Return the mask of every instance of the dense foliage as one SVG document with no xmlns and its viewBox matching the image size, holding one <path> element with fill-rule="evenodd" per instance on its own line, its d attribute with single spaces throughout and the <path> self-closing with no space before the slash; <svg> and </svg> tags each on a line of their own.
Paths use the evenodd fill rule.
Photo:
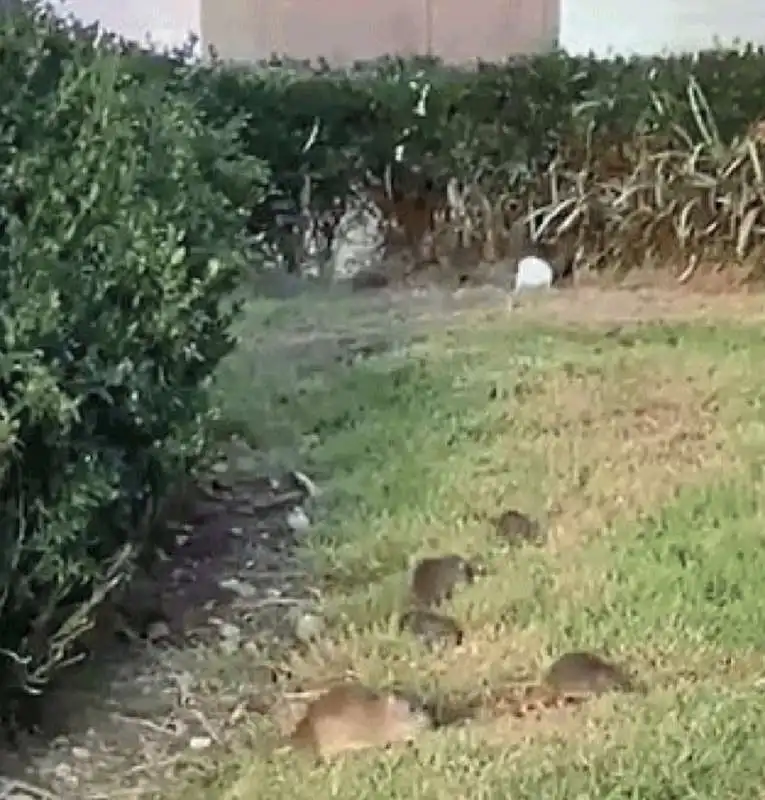
<svg viewBox="0 0 765 800">
<path fill-rule="evenodd" d="M 190 99 L 169 91 L 163 81 L 138 77 L 112 42 L 97 45 L 87 31 L 73 31 L 42 10 L 29 9 L 0 19 L 0 58 L 4 77 L 0 89 L 0 338 L 0 435 L 3 444 L 0 465 L 0 685 L 5 689 L 38 691 L 71 656 L 73 646 L 104 596 L 129 574 L 134 560 L 149 548 L 142 525 L 150 498 L 161 497 L 170 483 L 195 464 L 203 449 L 209 405 L 205 388 L 213 369 L 233 345 L 228 329 L 232 305 L 228 300 L 248 257 L 245 208 L 236 205 L 235 197 L 252 202 L 267 183 L 265 166 L 240 154 L 235 118 L 217 125 L 201 120 Z"/>
<path fill-rule="evenodd" d="M 458 226 L 470 228 L 460 241 L 491 236 L 500 241 L 516 219 L 525 220 L 529 235 L 580 250 L 582 264 L 619 266 L 684 258 L 739 258 L 756 253 L 762 144 L 746 133 L 765 111 L 764 52 L 751 49 L 744 51 L 714 51 L 672 58 L 604 60 L 557 53 L 460 71 L 429 62 L 406 63 L 389 58 L 342 72 L 296 65 L 262 64 L 257 70 L 220 66 L 194 73 L 193 94 L 209 118 L 223 120 L 238 114 L 249 120 L 243 136 L 247 152 L 267 160 L 274 176 L 273 195 L 298 212 L 307 201 L 303 190 L 309 177 L 311 213 L 317 217 L 346 202 L 354 186 L 364 185 L 370 172 L 379 180 L 401 144 L 403 165 L 425 172 L 441 190 L 453 179 L 452 204 Z"/>
<path fill-rule="evenodd" d="M 174 480 L 194 466 L 204 450 L 210 376 L 230 348 L 231 294 L 244 270 L 262 262 L 262 240 L 284 247 L 284 232 L 343 210 L 363 187 L 400 162 L 395 175 L 421 175 L 448 197 L 460 248 L 492 240 L 494 257 L 502 257 L 519 223 L 530 237 L 576 252 L 580 265 L 611 267 L 670 263 L 687 274 L 700 262 L 761 262 L 764 129 L 757 124 L 765 107 L 764 53 L 708 52 L 695 57 L 606 61 L 555 54 L 459 71 L 428 61 L 404 63 L 390 58 L 342 72 L 274 63 L 251 68 L 190 64 L 180 54 L 160 55 L 59 21 L 48 13 L 30 6 L 0 20 L 0 195 L 0 336 L 0 401 L 2 544 L 0 551 L 0 675 L 4 688 L 38 690 L 64 665 L 101 600 L 130 573 L 134 560 L 154 547 L 143 521 Z"/>
</svg>

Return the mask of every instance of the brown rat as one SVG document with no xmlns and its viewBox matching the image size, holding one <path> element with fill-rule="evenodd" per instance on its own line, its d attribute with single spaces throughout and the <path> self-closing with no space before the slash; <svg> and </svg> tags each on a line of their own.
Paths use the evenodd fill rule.
<svg viewBox="0 0 765 800">
<path fill-rule="evenodd" d="M 376 692 L 356 682 L 333 687 L 309 704 L 302 719 L 298 723 L 289 739 L 294 748 L 311 750 L 318 758 L 323 759 L 347 751 L 376 747 L 383 747 L 390 744 L 411 741 L 422 731 L 432 727 L 432 720 L 426 712 L 417 710 L 404 698 L 396 694 Z"/>
<path fill-rule="evenodd" d="M 644 687 L 636 687 L 631 678 L 619 667 L 592 653 L 581 651 L 573 651 L 563 655 L 553 663 L 543 675 L 541 682 L 520 687 L 516 684 L 486 691 L 470 697 L 462 704 L 469 715 L 486 714 L 493 718 L 509 715 L 522 718 L 534 713 L 538 715 L 547 710 L 577 707 L 586 702 L 590 697 L 610 691 L 645 691 Z"/>
<path fill-rule="evenodd" d="M 417 606 L 427 606 L 438 605 L 445 600 L 450 600 L 456 587 L 460 582 L 473 583 L 476 575 L 476 569 L 471 563 L 461 556 L 453 554 L 436 557 L 431 557 L 423 559 L 416 564 L 412 576 L 411 589 L 413 600 Z"/>
<path fill-rule="evenodd" d="M 402 615 L 399 622 L 399 632 L 407 629 L 420 638 L 427 644 L 432 645 L 440 643 L 452 643 L 457 646 L 461 645 L 464 638 L 464 633 L 456 620 L 451 617 L 443 615 L 424 609 L 411 609 Z"/>
<path fill-rule="evenodd" d="M 573 651 L 565 654 L 556 660 L 544 674 L 542 684 L 548 688 L 564 694 L 599 694 L 610 691 L 634 691 L 635 687 L 631 678 L 624 670 L 593 653 L 582 651 Z"/>
<path fill-rule="evenodd" d="M 510 508 L 497 515 L 493 520 L 497 535 L 512 545 L 530 544 L 540 545 L 545 543 L 545 536 L 540 523 L 517 509 Z"/>
</svg>

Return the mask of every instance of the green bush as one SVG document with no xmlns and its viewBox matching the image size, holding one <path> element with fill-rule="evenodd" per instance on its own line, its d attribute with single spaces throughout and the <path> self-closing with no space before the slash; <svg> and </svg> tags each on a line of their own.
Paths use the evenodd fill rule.
<svg viewBox="0 0 765 800">
<path fill-rule="evenodd" d="M 439 65 L 390 59 L 344 71 L 299 70 L 272 64 L 249 68 L 219 64 L 197 72 L 192 92 L 211 117 L 244 116 L 249 122 L 243 138 L 249 152 L 265 159 L 271 166 L 278 188 L 295 195 L 302 183 L 295 176 L 309 172 L 326 189 L 322 197 L 347 189 L 347 180 L 360 178 L 367 168 L 378 173 L 391 158 L 394 145 L 407 142 L 409 159 L 415 164 L 424 162 L 436 173 L 469 179 L 480 168 L 493 172 L 529 168 L 544 162 L 565 134 L 582 132 L 595 122 L 603 136 L 627 137 L 656 123 L 654 95 L 667 93 L 679 101 L 672 121 L 687 129 L 694 121 L 687 95 L 688 77 L 694 75 L 719 120 L 721 136 L 728 141 L 765 108 L 765 89 L 760 78 L 765 58 L 762 50 L 740 52 L 710 51 L 694 56 L 605 60 L 557 53 L 512 60 L 503 65 L 483 65 L 476 71 L 449 69 Z M 415 112 L 421 87 L 429 85 L 424 117 Z M 303 150 L 318 122 L 318 132 L 309 151 Z"/>
<path fill-rule="evenodd" d="M 44 10 L 34 9 L 0 20 L 0 198 L 0 281 L 2 354 L 0 358 L 1 514 L 0 587 L 0 687 L 39 691 L 67 660 L 94 607 L 119 580 L 128 576 L 134 559 L 153 545 L 136 534 L 150 499 L 161 498 L 171 483 L 197 462 L 203 449 L 209 406 L 206 386 L 217 363 L 233 348 L 228 326 L 235 309 L 229 297 L 253 252 L 248 244 L 242 202 L 256 202 L 268 183 L 267 167 L 240 151 L 236 119 L 208 125 L 191 102 L 160 79 L 141 78 L 113 42 L 96 47 L 91 37 L 60 22 Z"/>
<path fill-rule="evenodd" d="M 568 250 L 581 243 L 591 266 L 615 262 L 603 246 L 603 230 L 590 242 L 585 226 L 599 228 L 594 216 L 622 212 L 609 201 L 602 179 L 606 163 L 619 159 L 615 175 L 609 166 L 606 178 L 623 182 L 610 193 L 635 192 L 636 176 L 652 171 L 637 152 L 646 149 L 659 160 L 670 152 L 678 175 L 702 166 L 694 185 L 723 173 L 742 156 L 732 143 L 765 110 L 764 51 L 752 49 L 744 51 L 710 51 L 692 56 L 603 60 L 592 57 L 572 57 L 561 52 L 460 71 L 430 62 L 388 59 L 342 72 L 271 63 L 247 69 L 219 64 L 198 71 L 185 87 L 210 119 L 246 118 L 243 140 L 248 153 L 268 161 L 273 175 L 273 195 L 298 210 L 306 175 L 311 179 L 311 212 L 320 217 L 348 198 L 351 186 L 363 185 L 369 172 L 381 178 L 398 144 L 404 144 L 404 165 L 423 171 L 441 189 L 455 178 L 467 206 L 458 217 L 470 220 L 470 229 L 487 238 L 498 217 L 524 216 L 528 236 L 535 238 L 543 222 L 547 240 L 567 239 Z M 693 187 L 672 180 L 678 204 L 730 202 L 727 187 L 718 183 L 713 197 L 693 193 Z M 699 213 L 696 231 L 669 248 L 685 257 L 688 243 L 709 238 L 698 233 L 709 222 Z M 644 242 L 634 241 L 616 261 L 629 261 Z M 742 249 L 718 240 L 714 248 L 733 256 Z M 679 211 L 670 213 L 675 227 L 685 225 Z M 651 207 L 653 215 L 665 215 L 666 207 Z M 268 218 L 257 215 L 257 226 L 268 226 Z M 578 208 L 575 224 L 568 217 L 573 205 Z M 417 102 L 427 90 L 423 115 Z"/>
</svg>

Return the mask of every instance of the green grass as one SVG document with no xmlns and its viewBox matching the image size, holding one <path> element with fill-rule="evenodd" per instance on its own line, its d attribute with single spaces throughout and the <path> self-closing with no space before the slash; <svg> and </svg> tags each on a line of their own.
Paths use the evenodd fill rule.
<svg viewBox="0 0 765 800">
<path fill-rule="evenodd" d="M 327 493 L 309 553 L 326 580 L 326 612 L 332 626 L 321 654 L 293 661 L 297 676 L 330 676 L 350 666 L 370 685 L 403 685 L 427 692 L 462 692 L 481 680 L 495 682 L 535 674 L 554 656 L 569 648 L 591 648 L 629 663 L 652 688 L 646 697 L 601 698 L 573 714 L 533 720 L 504 720 L 426 734 L 414 748 L 353 755 L 321 768 L 292 754 L 269 756 L 269 731 L 255 720 L 239 745 L 203 772 L 180 772 L 174 796 L 246 800 L 250 798 L 442 798 L 759 798 L 765 787 L 765 607 L 765 514 L 761 469 L 765 452 L 764 336 L 755 327 L 638 326 L 607 338 L 603 331 L 545 326 L 481 317 L 434 333 L 417 346 L 351 367 L 336 363 L 265 363 L 254 335 L 225 367 L 219 383 L 232 426 L 260 443 L 297 450 L 302 467 L 320 477 Z M 456 596 L 452 609 L 469 631 L 463 650 L 434 654 L 395 634 L 388 620 L 404 604 L 407 571 L 413 558 L 446 550 L 480 555 L 489 563 L 489 576 Z M 552 537 L 547 548 L 507 553 L 493 537 L 487 517 L 509 504 L 546 519 Z"/>
</svg>

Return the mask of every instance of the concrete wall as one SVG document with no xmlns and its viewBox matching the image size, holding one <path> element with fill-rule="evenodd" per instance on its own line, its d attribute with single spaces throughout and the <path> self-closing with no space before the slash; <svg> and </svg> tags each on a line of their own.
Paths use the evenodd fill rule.
<svg viewBox="0 0 765 800">
<path fill-rule="evenodd" d="M 248 62 L 254 59 L 254 43 L 258 38 L 258 32 L 271 21 L 260 18 L 256 8 L 257 0 L 199 0 L 200 5 L 202 52 L 206 54 L 209 46 L 213 46 L 220 57 L 231 60 Z M 312 6 L 317 4 L 318 0 L 310 0 Z M 259 57 L 267 57 L 271 53 L 267 53 Z"/>
<path fill-rule="evenodd" d="M 325 57 L 338 63 L 390 54 L 423 54 L 429 51 L 450 61 L 500 60 L 512 53 L 549 49 L 557 36 L 558 0 L 412 0 L 227 0 L 63 0 L 56 0 L 58 8 L 70 11 L 88 24 L 98 19 L 108 28 L 142 42 L 149 33 L 158 44 L 182 44 L 190 30 L 201 34 L 203 47 L 211 43 L 225 59 L 248 60 L 266 58 L 274 52 L 297 58 Z"/>
<path fill-rule="evenodd" d="M 315 58 L 321 55 L 335 63 L 374 58 L 386 54 L 423 54 L 429 51 L 450 61 L 468 61 L 480 57 L 485 60 L 503 59 L 513 52 L 528 52 L 551 47 L 557 35 L 558 0 L 455 0 L 324 0 L 320 3 L 315 0 L 201 0 L 211 10 L 203 15 L 203 20 L 212 20 L 225 4 L 236 10 L 236 18 L 258 20 L 249 47 L 250 58 L 264 58 L 275 52 L 298 58 Z M 216 45 L 222 55 L 229 51 L 239 57 L 242 50 L 241 37 L 222 25 L 205 24 L 203 38 Z"/>
<path fill-rule="evenodd" d="M 487 60 L 499 60 L 511 53 L 548 49 L 559 36 L 562 47 L 575 52 L 655 53 L 664 51 L 693 50 L 714 45 L 716 36 L 727 45 L 737 38 L 765 44 L 765 4 L 760 0 L 646 0 L 639 7 L 631 0 L 400 0 L 177 0 L 55 0 L 58 8 L 70 11 L 88 23 L 100 18 L 104 26 L 141 41 L 149 33 L 159 44 L 181 44 L 190 30 L 202 34 L 203 43 L 213 44 L 224 57 L 242 60 L 264 58 L 275 52 L 301 58 L 323 56 L 337 62 L 371 58 L 388 53 L 434 53 L 452 61 L 469 61 L 479 56 Z"/>
</svg>

